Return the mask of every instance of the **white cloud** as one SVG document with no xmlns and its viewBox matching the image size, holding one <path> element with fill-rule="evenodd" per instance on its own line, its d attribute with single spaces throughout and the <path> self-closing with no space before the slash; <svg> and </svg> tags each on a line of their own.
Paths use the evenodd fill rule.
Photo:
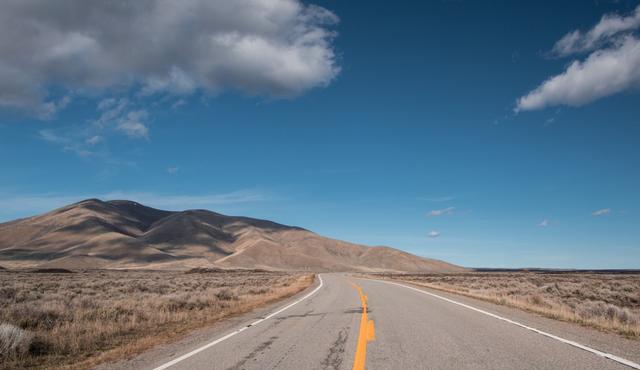
<svg viewBox="0 0 640 370">
<path fill-rule="evenodd" d="M 85 140 L 85 143 L 90 146 L 94 146 L 103 141 L 103 140 L 102 136 L 98 135 L 95 135 Z"/>
<path fill-rule="evenodd" d="M 585 61 L 573 61 L 563 73 L 552 77 L 526 95 L 518 99 L 516 111 L 540 109 L 549 106 L 563 105 L 574 106 L 581 106 L 603 97 L 611 95 L 640 85 L 640 40 L 632 36 L 628 36 L 616 45 L 610 48 L 593 52 Z"/>
<path fill-rule="evenodd" d="M 43 103 L 37 108 L 35 112 L 36 116 L 42 119 L 47 120 L 52 118 L 59 111 L 65 108 L 71 101 L 71 97 L 67 95 L 61 98 L 57 101 L 50 101 Z M 1 105 L 1 98 L 0 103 Z"/>
<path fill-rule="evenodd" d="M 290 97 L 331 82 L 339 72 L 333 45 L 335 35 L 330 26 L 339 21 L 336 15 L 321 7 L 303 4 L 300 0 L 198 0 L 172 1 L 138 0 L 133 4 L 126 2 L 96 2 L 80 0 L 35 1 L 5 0 L 0 13 L 0 107 L 52 113 L 65 105 L 51 100 L 50 86 L 80 94 L 134 89 L 143 95 L 157 94 L 184 95 L 199 91 L 215 94 L 227 89 L 274 97 Z"/>
<path fill-rule="evenodd" d="M 172 166 L 173 167 L 168 167 L 167 169 L 167 173 L 168 173 L 172 175 L 177 173 L 179 169 L 178 167 Z"/>
<path fill-rule="evenodd" d="M 573 54 L 596 49 L 610 41 L 612 37 L 621 33 L 634 30 L 640 27 L 640 4 L 630 16 L 622 16 L 615 14 L 606 14 L 601 19 L 593 28 L 586 33 L 576 30 L 568 33 L 555 44 L 552 53 L 558 56 L 567 56 Z"/>
<path fill-rule="evenodd" d="M 439 231 L 433 230 L 432 231 L 428 233 L 428 237 L 431 238 L 436 238 L 440 236 L 442 234 Z"/>
<path fill-rule="evenodd" d="M 590 55 L 584 60 L 575 60 L 570 63 L 564 72 L 549 78 L 529 93 L 517 99 L 515 112 L 540 109 L 551 106 L 563 105 L 570 106 L 581 106 L 601 98 L 625 91 L 640 86 L 640 40 L 633 34 L 640 26 L 640 5 L 633 14 L 627 17 L 621 17 L 617 15 L 605 15 L 597 25 L 583 35 L 580 31 L 570 32 L 557 42 L 552 52 L 556 56 L 567 56 L 575 53 L 589 51 Z"/>
<path fill-rule="evenodd" d="M 66 139 L 62 137 L 61 137 L 51 130 L 39 130 L 38 135 L 42 140 L 53 143 L 66 143 Z"/>
<path fill-rule="evenodd" d="M 540 227 L 548 227 L 550 223 L 551 222 L 547 219 L 545 219 L 541 221 L 538 225 Z"/>
<path fill-rule="evenodd" d="M 110 125 L 114 122 L 118 120 L 123 116 L 126 115 L 126 111 L 130 106 L 131 104 L 129 100 L 125 98 L 118 99 L 112 98 L 108 98 L 100 101 L 97 106 L 98 110 L 101 112 L 99 118 L 93 122 L 97 127 L 103 128 Z"/>
<path fill-rule="evenodd" d="M 436 217 L 444 215 L 453 215 L 455 211 L 455 207 L 446 207 L 448 208 L 433 210 L 428 213 L 429 218 L 430 217 Z"/>
<path fill-rule="evenodd" d="M 600 209 L 593 212 L 592 215 L 593 216 L 597 217 L 601 216 L 605 216 L 610 214 L 612 210 L 609 208 L 603 208 L 605 209 Z"/>
<path fill-rule="evenodd" d="M 95 153 L 89 150 L 84 146 L 76 142 L 70 138 L 65 136 L 62 136 L 52 130 L 39 130 L 38 133 L 38 137 L 43 140 L 47 142 L 61 146 L 65 152 L 71 152 L 76 154 L 81 157 L 88 157 Z"/>
<path fill-rule="evenodd" d="M 175 110 L 187 104 L 187 102 L 183 99 L 178 99 L 178 100 L 174 102 L 171 106 L 172 109 Z"/>
<path fill-rule="evenodd" d="M 148 116 L 147 111 L 143 110 L 138 110 L 129 112 L 124 116 L 120 118 L 116 129 L 124 133 L 128 136 L 132 138 L 148 138 L 149 131 L 147 126 L 143 122 L 147 120 Z"/>
<path fill-rule="evenodd" d="M 131 138 L 149 138 L 149 130 L 147 122 L 149 118 L 149 114 L 145 109 L 136 109 L 136 104 L 125 98 L 116 99 L 114 98 L 108 98 L 100 101 L 97 105 L 97 109 L 101 112 L 99 117 L 92 122 L 93 131 L 102 131 L 106 129 L 113 128 Z"/>
<path fill-rule="evenodd" d="M 41 130 L 38 135 L 42 140 L 59 145 L 67 152 L 72 152 L 84 157 L 92 156 L 94 158 L 114 163 L 107 146 L 99 150 L 96 146 L 107 141 L 109 137 L 116 133 L 122 134 L 134 139 L 149 139 L 149 130 L 148 126 L 149 118 L 148 110 L 139 109 L 139 105 L 125 98 L 118 99 L 114 98 L 106 98 L 97 103 L 97 109 L 99 113 L 99 117 L 87 124 L 65 126 L 56 130 L 52 129 Z"/>
</svg>

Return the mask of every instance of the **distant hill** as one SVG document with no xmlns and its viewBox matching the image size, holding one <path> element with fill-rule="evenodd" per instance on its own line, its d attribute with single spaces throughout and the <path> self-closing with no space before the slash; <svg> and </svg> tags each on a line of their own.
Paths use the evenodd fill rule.
<svg viewBox="0 0 640 370">
<path fill-rule="evenodd" d="M 368 247 L 323 237 L 304 229 L 252 218 L 227 216 L 206 210 L 190 210 L 179 212 L 163 211 L 125 200 L 102 201 L 97 199 L 89 199 L 41 215 L 0 224 L 0 260 L 5 267 L 69 268 L 114 268 L 185 269 L 200 267 L 239 268 L 254 268 L 275 270 L 352 271 L 429 272 L 446 272 L 463 271 L 463 268 L 441 261 L 419 257 L 396 249 L 385 247 Z"/>
</svg>

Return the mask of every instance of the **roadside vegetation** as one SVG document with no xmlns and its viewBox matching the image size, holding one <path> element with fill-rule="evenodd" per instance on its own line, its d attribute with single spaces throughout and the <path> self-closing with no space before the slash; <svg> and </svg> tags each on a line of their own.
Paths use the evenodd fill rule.
<svg viewBox="0 0 640 370">
<path fill-rule="evenodd" d="M 374 277 L 397 280 L 447 292 L 458 294 L 524 310 L 555 319 L 572 322 L 606 331 L 616 332 L 632 339 L 640 339 L 640 274 L 561 273 L 537 272 L 502 272 L 496 273 L 477 272 L 473 273 L 443 274 L 417 274 L 413 275 L 395 274 L 379 274 Z"/>
<path fill-rule="evenodd" d="M 259 271 L 236 271 L 198 270 L 188 272 L 111 271 L 67 272 L 63 271 L 18 272 L 0 271 L 0 369 L 52 368 L 85 369 L 100 363 L 132 356 L 156 345 L 177 339 L 189 331 L 214 322 L 228 316 L 245 312 L 267 303 L 293 295 L 312 284 L 313 274 L 282 273 Z"/>
</svg>

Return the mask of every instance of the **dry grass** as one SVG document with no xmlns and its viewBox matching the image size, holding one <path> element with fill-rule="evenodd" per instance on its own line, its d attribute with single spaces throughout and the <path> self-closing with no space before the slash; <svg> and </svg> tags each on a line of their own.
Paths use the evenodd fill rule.
<svg viewBox="0 0 640 370">
<path fill-rule="evenodd" d="M 540 314 L 547 317 L 577 323 L 602 330 L 615 332 L 634 339 L 640 339 L 640 274 L 553 273 L 536 273 L 532 272 L 512 273 L 501 272 L 495 273 L 478 272 L 456 274 L 376 275 L 377 278 L 387 278 L 463 295 Z"/>
<path fill-rule="evenodd" d="M 57 368 L 82 369 L 104 362 L 132 356 L 155 345 L 177 339 L 189 331 L 231 315 L 246 312 L 261 305 L 295 294 L 313 283 L 313 275 L 306 274 L 242 271 L 225 272 L 213 271 L 197 273 L 126 271 L 93 271 L 72 274 L 19 272 L 0 272 L 0 369 L 25 368 Z"/>
</svg>

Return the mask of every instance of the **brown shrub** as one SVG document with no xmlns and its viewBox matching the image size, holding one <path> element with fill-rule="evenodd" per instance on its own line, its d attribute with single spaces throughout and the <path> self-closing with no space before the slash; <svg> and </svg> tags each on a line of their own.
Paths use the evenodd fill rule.
<svg viewBox="0 0 640 370">
<path fill-rule="evenodd" d="M 475 273 L 440 274 L 383 274 L 375 276 L 393 279 L 481 299 L 500 304 L 522 309 L 552 318 L 573 322 L 607 331 L 613 331 L 632 338 L 640 339 L 640 274 L 552 273 L 536 273 L 532 272 L 512 273 L 501 272 L 497 273 L 477 272 Z"/>
<path fill-rule="evenodd" d="M 229 289 L 227 288 L 223 288 L 223 289 L 219 291 L 214 295 L 219 299 L 225 301 L 236 299 L 238 298 L 236 294 Z"/>
<path fill-rule="evenodd" d="M 0 325 L 0 361 L 3 359 L 7 359 L 24 356 L 28 352 L 33 341 L 33 334 L 14 325 L 4 323 Z"/>
<path fill-rule="evenodd" d="M 208 271 L 204 273 L 126 271 L 93 271 L 70 274 L 38 274 L 15 272 L 0 272 L 0 323 L 4 323 L 0 328 L 0 368 L 55 368 L 65 366 L 72 368 L 87 368 L 102 362 L 117 359 L 140 352 L 154 345 L 178 338 L 189 330 L 199 328 L 227 316 L 248 311 L 260 305 L 295 294 L 313 282 L 313 275 L 266 272 L 236 271 Z"/>
</svg>

